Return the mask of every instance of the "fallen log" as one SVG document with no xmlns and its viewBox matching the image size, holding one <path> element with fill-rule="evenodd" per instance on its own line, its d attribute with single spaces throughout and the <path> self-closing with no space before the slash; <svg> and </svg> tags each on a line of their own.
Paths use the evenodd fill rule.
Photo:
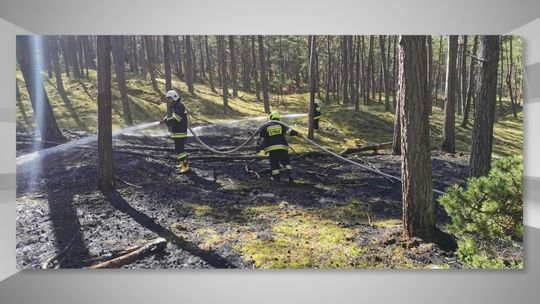
<svg viewBox="0 0 540 304">
<path fill-rule="evenodd" d="M 159 238 L 143 246 L 132 251 L 128 248 L 129 249 L 125 250 L 129 252 L 116 258 L 88 267 L 92 269 L 119 268 L 120 267 L 131 263 L 136 260 L 141 258 L 151 253 L 163 252 L 167 243 L 167 240 L 163 238 Z M 136 248 L 135 246 L 131 248 Z"/>
<path fill-rule="evenodd" d="M 344 155 L 355 153 L 366 151 L 373 151 L 376 155 L 380 149 L 381 150 L 389 148 L 392 146 L 392 142 L 385 142 L 387 143 L 383 143 L 365 146 L 361 146 L 353 148 L 348 148 L 344 150 L 339 154 Z"/>
</svg>

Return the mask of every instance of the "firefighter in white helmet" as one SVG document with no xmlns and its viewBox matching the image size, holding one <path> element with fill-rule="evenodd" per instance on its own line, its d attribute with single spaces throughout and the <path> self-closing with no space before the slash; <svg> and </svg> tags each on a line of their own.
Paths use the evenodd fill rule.
<svg viewBox="0 0 540 304">
<path fill-rule="evenodd" d="M 188 127 L 187 111 L 179 94 L 174 90 L 170 90 L 166 93 L 167 105 L 171 111 L 172 115 L 169 117 L 164 117 L 161 121 L 161 123 L 165 123 L 169 128 L 171 132 L 171 138 L 173 139 L 175 146 L 176 157 L 180 163 L 178 166 L 180 173 L 185 173 L 189 171 L 189 167 L 187 159 L 188 156 L 185 150 L 184 145 L 187 135 L 187 125 Z"/>
</svg>

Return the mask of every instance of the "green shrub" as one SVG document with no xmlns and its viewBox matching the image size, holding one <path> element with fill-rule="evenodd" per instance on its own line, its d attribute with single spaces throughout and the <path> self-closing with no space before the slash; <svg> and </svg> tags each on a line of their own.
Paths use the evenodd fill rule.
<svg viewBox="0 0 540 304">
<path fill-rule="evenodd" d="M 446 192 L 439 200 L 451 219 L 451 223 L 446 226 L 449 232 L 457 238 L 458 248 L 456 253 L 459 259 L 469 266 L 477 268 L 523 268 L 523 160 L 521 156 L 511 156 L 494 162 L 493 167 L 487 176 L 469 179 L 465 189 L 459 186 L 449 187 Z"/>
</svg>

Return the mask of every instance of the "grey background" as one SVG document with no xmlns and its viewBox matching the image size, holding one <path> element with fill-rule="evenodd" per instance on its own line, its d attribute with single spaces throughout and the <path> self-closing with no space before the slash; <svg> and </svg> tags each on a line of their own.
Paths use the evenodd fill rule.
<svg viewBox="0 0 540 304">
<path fill-rule="evenodd" d="M 179 302 L 196 303 L 229 302 L 240 303 L 335 303 L 357 301 L 397 302 L 480 303 L 537 303 L 540 272 L 540 141 L 533 136 L 540 126 L 540 49 L 540 1 L 463 0 L 447 1 L 424 0 L 330 1 L 285 0 L 263 1 L 248 0 L 238 1 L 152 1 L 134 0 L 125 2 L 108 0 L 81 1 L 57 0 L 42 1 L 20 0 L 0 3 L 0 137 L 2 141 L 0 152 L 0 276 L 0 303 L 149 303 Z M 450 34 L 520 34 L 525 40 L 526 82 L 528 91 L 525 107 L 525 232 L 526 262 L 523 271 L 300 271 L 154 271 L 90 271 L 78 270 L 17 272 L 15 265 L 15 96 L 14 83 L 15 61 L 15 34 L 48 34 Z"/>
</svg>

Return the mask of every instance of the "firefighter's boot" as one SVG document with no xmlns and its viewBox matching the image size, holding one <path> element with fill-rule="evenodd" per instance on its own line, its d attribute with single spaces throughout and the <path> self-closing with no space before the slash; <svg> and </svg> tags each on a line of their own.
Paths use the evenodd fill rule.
<svg viewBox="0 0 540 304">
<path fill-rule="evenodd" d="M 183 174 L 188 172 L 189 170 L 189 166 L 187 161 L 183 161 L 180 165 L 179 167 L 180 173 L 182 173 Z"/>
</svg>

